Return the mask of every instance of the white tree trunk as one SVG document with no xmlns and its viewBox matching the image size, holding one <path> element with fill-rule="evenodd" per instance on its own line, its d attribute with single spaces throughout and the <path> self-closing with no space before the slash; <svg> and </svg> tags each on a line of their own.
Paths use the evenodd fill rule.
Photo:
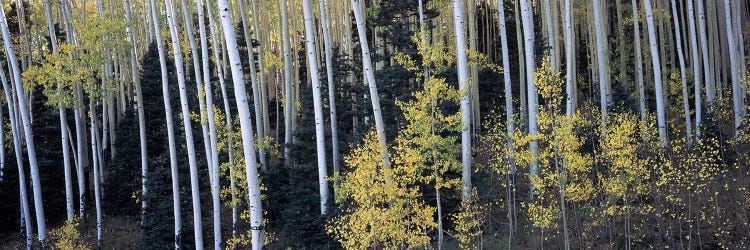
<svg viewBox="0 0 750 250">
<path fill-rule="evenodd" d="M 151 14 L 158 51 L 161 71 L 162 75 L 162 82 L 163 100 L 165 108 L 170 160 L 173 201 L 174 230 L 175 234 L 175 249 L 181 249 L 181 214 L 180 193 L 176 153 L 176 146 L 174 132 L 174 125 L 168 83 L 168 71 L 166 63 L 166 52 L 162 40 L 159 20 L 157 14 L 155 0 L 149 0 Z"/>
<path fill-rule="evenodd" d="M 706 24 L 706 18 L 705 16 L 703 0 L 695 0 L 697 7 L 697 19 L 698 24 L 696 30 L 699 36 L 702 55 L 700 58 L 696 58 L 695 60 L 702 60 L 703 64 L 704 78 L 707 106 L 710 108 L 714 98 L 715 94 L 715 90 L 713 86 L 714 80 L 714 76 L 711 70 L 708 43 Z"/>
<path fill-rule="evenodd" d="M 604 33 L 604 25 L 601 11 L 600 2 L 602 0 L 593 0 L 593 12 L 595 23 L 596 45 L 596 52 L 598 65 L 600 97 L 600 103 L 601 119 L 605 127 L 606 126 L 607 116 L 607 110 L 609 105 L 608 101 L 609 99 L 607 88 L 609 85 L 609 73 L 606 65 L 608 60 L 607 53 L 608 49 L 607 44 L 607 39 Z"/>
<path fill-rule="evenodd" d="M 730 74 L 732 82 L 732 89 L 735 125 L 735 136 L 739 136 L 741 121 L 742 123 L 744 105 L 742 105 L 743 101 L 743 94 L 741 92 L 740 72 L 741 68 L 738 64 L 739 61 L 737 53 L 738 53 L 737 48 L 734 31 L 732 27 L 732 21 L 730 0 L 724 0 L 724 11 L 726 23 L 726 30 L 730 60 Z"/>
<path fill-rule="evenodd" d="M 220 11 L 221 20 L 232 73 L 233 82 L 235 89 L 235 95 L 239 116 L 243 146 L 243 152 L 245 160 L 248 190 L 250 216 L 252 235 L 252 249 L 257 250 L 262 249 L 263 245 L 263 214 L 258 176 L 257 164 L 255 160 L 254 141 L 249 109 L 243 75 L 232 17 L 229 10 L 229 4 L 227 0 L 218 0 L 218 7 Z"/>
<path fill-rule="evenodd" d="M 93 99 L 89 104 L 91 123 L 90 131 L 92 139 L 91 142 L 92 151 L 95 155 L 91 158 L 93 159 L 92 163 L 94 182 L 94 194 L 96 215 L 97 239 L 97 246 L 100 250 L 102 246 L 102 215 L 100 183 L 100 169 L 101 149 L 99 148 L 97 127 L 98 127 L 96 120 L 96 108 Z M 102 112 L 103 117 L 106 117 L 106 113 Z"/>
<path fill-rule="evenodd" d="M 253 98 L 254 109 L 258 140 L 263 143 L 265 137 L 263 119 L 263 114 L 261 102 L 260 87 L 259 89 L 255 65 L 252 42 L 251 33 L 248 28 L 249 22 L 247 15 L 245 0 L 240 0 L 240 11 L 242 23 L 242 28 L 247 48 L 248 60 Z M 258 147 L 258 157 L 261 163 L 261 167 L 264 171 L 267 166 L 267 163 L 265 159 L 265 149 L 262 147 Z M 258 59 L 262 61 L 262 58 Z"/>
<path fill-rule="evenodd" d="M 329 195 L 327 181 L 327 172 L 324 127 L 320 83 L 317 61 L 317 54 L 315 44 L 315 33 L 313 19 L 312 8 L 310 0 L 303 0 L 303 8 L 305 32 L 305 41 L 307 53 L 308 69 L 309 74 L 308 77 L 312 83 L 313 99 L 315 122 L 318 169 L 318 177 L 320 197 L 320 210 L 322 215 L 327 214 L 327 203 Z"/>
<path fill-rule="evenodd" d="M 26 176 L 23 163 L 22 144 L 20 136 L 18 122 L 16 118 L 16 112 L 12 90 L 7 81 L 5 73 L 1 68 L 0 70 L 0 80 L 2 80 L 3 88 L 8 107 L 11 130 L 13 140 L 14 150 L 18 172 L 21 219 L 21 225 L 22 229 L 25 233 L 25 237 L 26 249 L 31 250 L 32 248 L 32 233 L 30 213 L 28 202 L 27 191 Z"/>
<path fill-rule="evenodd" d="M 360 5 L 360 0 L 351 0 L 351 5 L 354 15 L 358 33 L 359 39 L 361 45 L 362 57 L 366 82 L 369 89 L 371 102 L 373 107 L 373 113 L 376 124 L 376 128 L 380 144 L 381 144 L 381 154 L 386 168 L 390 170 L 390 163 L 385 132 L 385 124 L 383 123 L 382 114 L 379 97 L 370 54 L 370 50 L 366 32 L 367 30 L 365 20 L 362 9 Z"/>
<path fill-rule="evenodd" d="M 526 0 L 520 0 L 520 6 L 522 17 L 525 55 L 527 83 L 528 107 L 529 134 L 534 137 L 537 133 L 538 127 L 537 119 L 538 109 L 538 99 L 535 82 L 534 83 L 533 75 L 536 68 L 535 64 L 534 47 L 534 31 L 531 4 Z M 535 176 L 539 174 L 538 164 L 538 160 L 534 159 L 529 165 L 530 175 Z M 536 140 L 532 140 L 529 146 L 534 158 L 538 156 L 538 144 Z M 533 199 L 535 196 L 535 187 L 532 186 L 530 192 Z"/>
<path fill-rule="evenodd" d="M 552 9 L 551 11 L 552 6 L 549 0 L 545 0 L 542 4 L 543 9 L 546 21 L 545 23 L 547 35 L 547 45 L 549 48 L 549 55 L 551 59 L 553 71 L 556 72 L 558 71 L 559 65 L 557 65 L 557 61 L 555 60 L 557 51 L 557 45 L 555 33 L 553 26 L 553 22 L 558 21 L 552 19 Z"/>
<path fill-rule="evenodd" d="M 675 0 L 671 0 L 672 6 L 672 12 L 674 23 L 675 32 L 678 58 L 680 66 L 680 71 L 682 90 L 683 107 L 685 116 L 686 132 L 686 140 L 688 145 L 692 145 L 692 123 L 691 119 L 688 95 L 687 84 L 686 69 L 685 62 L 682 45 L 682 37 L 679 20 L 680 16 L 678 12 Z"/>
<path fill-rule="evenodd" d="M 72 182 L 70 160 L 70 151 L 68 141 L 66 114 L 66 110 L 61 103 L 58 104 L 61 134 L 61 139 L 63 159 L 64 174 L 65 186 L 66 204 L 67 220 L 72 220 L 74 215 Z M 50 0 L 45 0 L 44 4 L 45 8 L 45 15 L 47 23 L 50 40 L 53 49 L 53 53 L 58 53 L 59 51 L 56 35 L 54 29 L 54 24 L 52 18 L 52 13 Z M 58 79 L 57 84 L 58 89 L 60 89 L 61 84 Z M 2 175 L 0 169 L 0 180 Z M 63 101 L 61 97 L 59 101 Z"/>
<path fill-rule="evenodd" d="M 575 111 L 575 95 L 577 95 L 575 87 L 576 83 L 576 75 L 574 70 L 575 60 L 575 49 L 573 33 L 573 24 L 570 0 L 565 0 L 564 15 L 565 20 L 564 21 L 565 30 L 564 31 L 566 51 L 566 115 L 571 118 Z"/>
<path fill-rule="evenodd" d="M 690 43 L 690 48 L 694 83 L 695 105 L 695 134 L 696 140 L 699 140 L 701 136 L 702 108 L 702 96 L 701 92 L 702 78 L 702 71 L 700 62 L 701 58 L 699 53 L 697 33 L 696 30 L 693 0 L 687 0 L 688 22 L 688 28 Z"/>
<path fill-rule="evenodd" d="M 462 156 L 462 201 L 467 202 L 471 197 L 471 110 L 469 92 L 469 86 L 476 83 L 469 82 L 468 61 L 466 50 L 466 43 L 464 29 L 464 22 L 462 6 L 462 1 L 458 0 L 453 0 L 453 19 L 455 32 L 456 48 L 459 88 L 464 94 L 461 100 L 461 116 L 462 130 L 461 134 Z"/>
<path fill-rule="evenodd" d="M 179 88 L 179 92 L 184 129 L 190 172 L 193 213 L 194 235 L 196 249 L 203 249 L 202 216 L 200 199 L 200 195 L 197 165 L 192 126 L 190 118 L 190 112 L 186 90 L 184 68 L 179 35 L 173 14 L 172 0 L 165 0 L 168 26 L 171 35 L 173 47 L 173 53 Z"/>
<path fill-rule="evenodd" d="M 292 165 L 291 152 L 293 134 L 294 134 L 292 123 L 292 118 L 294 110 L 294 97 L 292 80 L 292 65 L 290 43 L 289 29 L 287 9 L 287 0 L 280 0 L 281 17 L 282 40 L 284 64 L 284 79 L 285 83 L 284 87 L 285 95 L 284 122 L 285 126 L 284 151 L 284 166 L 289 167 Z"/>
<path fill-rule="evenodd" d="M 42 243 L 42 247 L 46 247 L 46 240 L 47 236 L 46 227 L 41 189 L 41 184 L 39 176 L 39 170 L 37 162 L 30 116 L 26 106 L 26 98 L 21 80 L 21 71 L 18 66 L 15 52 L 12 46 L 12 42 L 9 33 L 6 18 L 1 4 L 0 6 L 0 28 L 2 32 L 3 41 L 6 49 L 7 58 L 10 62 L 12 73 L 15 80 L 15 86 L 16 94 L 20 104 L 19 109 L 21 116 L 22 123 L 24 127 L 24 133 L 30 165 L 30 173 L 32 181 L 32 187 L 34 198 L 34 202 L 37 224 L 38 239 Z"/>
<path fill-rule="evenodd" d="M 661 61 L 660 60 L 659 47 L 657 41 L 656 33 L 652 8 L 651 4 L 651 0 L 644 0 L 647 26 L 649 37 L 650 47 L 654 76 L 655 91 L 657 111 L 657 124 L 662 148 L 667 146 L 667 135 L 665 107 L 662 83 Z"/>
<path fill-rule="evenodd" d="M 339 149 L 338 134 L 337 117 L 335 97 L 336 97 L 336 91 L 335 87 L 332 57 L 333 57 L 330 39 L 328 19 L 326 12 L 326 7 L 325 0 L 319 0 L 319 8 L 321 16 L 320 19 L 323 32 L 323 36 L 326 66 L 326 74 L 328 82 L 328 87 L 329 107 L 331 127 L 332 157 L 333 169 L 334 175 L 340 173 L 340 162 Z"/>
<path fill-rule="evenodd" d="M 646 111 L 646 102 L 644 81 L 643 66 L 641 47 L 640 22 L 638 17 L 638 13 L 637 0 L 631 0 L 634 20 L 634 40 L 633 42 L 635 47 L 634 55 L 635 53 L 635 71 L 637 76 L 636 78 L 639 94 L 639 107 L 641 121 L 645 119 Z"/>
<path fill-rule="evenodd" d="M 215 249 L 222 249 L 221 222 L 220 180 L 219 169 L 217 134 L 214 109 L 213 104 L 213 91 L 210 80 L 208 43 L 205 25 L 203 0 L 197 1 L 198 7 L 198 20 L 201 50 L 201 54 L 203 74 L 203 79 L 206 103 L 206 110 L 208 118 L 209 133 L 210 139 L 210 152 L 212 161 L 209 165 L 209 173 L 211 185 L 211 191 L 213 207 L 214 233 L 214 243 Z"/>
</svg>

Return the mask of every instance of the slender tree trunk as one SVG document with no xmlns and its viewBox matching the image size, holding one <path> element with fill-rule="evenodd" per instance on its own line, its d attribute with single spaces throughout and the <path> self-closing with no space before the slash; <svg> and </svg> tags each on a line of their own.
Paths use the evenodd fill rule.
<svg viewBox="0 0 750 250">
<path fill-rule="evenodd" d="M 262 143 L 265 139 L 263 120 L 263 115 L 261 101 L 260 89 L 258 83 L 255 65 L 251 35 L 251 33 L 248 28 L 249 24 L 246 8 L 245 0 L 240 0 L 240 11 L 242 23 L 242 28 L 247 48 L 249 68 L 249 72 L 253 94 L 253 101 L 258 140 Z M 265 151 L 264 147 L 258 147 L 258 154 L 261 164 L 261 169 L 265 171 L 267 166 L 265 158 Z M 258 59 L 262 61 L 262 58 Z"/>
<path fill-rule="evenodd" d="M 218 9 L 220 10 L 221 22 L 228 52 L 232 74 L 233 82 L 235 89 L 235 96 L 239 113 L 241 132 L 243 144 L 243 153 L 245 158 L 247 179 L 252 237 L 252 249 L 257 250 L 262 249 L 263 245 L 263 213 L 260 192 L 260 187 L 258 177 L 257 164 L 255 160 L 254 140 L 246 92 L 244 84 L 244 80 L 235 33 L 233 25 L 233 19 L 229 11 L 229 4 L 227 0 L 218 0 Z"/>
<path fill-rule="evenodd" d="M 73 200 L 73 196 L 70 161 L 69 157 L 70 153 L 67 135 L 67 130 L 66 111 L 62 103 L 58 104 L 61 132 L 61 137 L 65 185 L 67 220 L 72 220 L 74 215 Z M 44 4 L 45 8 L 45 13 L 50 40 L 53 49 L 53 53 L 57 54 L 59 51 L 56 35 L 54 31 L 54 24 L 52 18 L 52 13 L 50 0 L 45 0 Z M 58 89 L 62 88 L 58 79 L 57 84 Z M 2 174 L 0 169 L 0 180 Z M 59 101 L 63 101 L 61 97 Z"/>
<path fill-rule="evenodd" d="M 324 215 L 327 213 L 327 203 L 329 195 L 327 181 L 327 167 L 326 162 L 324 126 L 321 95 L 320 90 L 320 78 L 318 73 L 317 56 L 315 41 L 314 24 L 310 0 L 303 0 L 303 10 L 305 26 L 305 32 L 307 56 L 309 74 L 308 77 L 312 82 L 313 99 L 316 133 L 317 156 L 318 166 L 318 177 L 320 197 L 320 204 L 321 214 Z"/>
<path fill-rule="evenodd" d="M 100 168 L 99 166 L 101 157 L 99 157 L 100 153 L 99 144 L 97 139 L 98 137 L 96 117 L 96 113 L 95 102 L 92 100 L 89 105 L 90 107 L 91 128 L 90 132 L 93 139 L 91 141 L 92 152 L 95 152 L 92 163 L 94 182 L 94 191 L 96 215 L 97 239 L 97 248 L 102 250 L 102 210 L 101 203 L 100 180 Z M 103 117 L 106 117 L 106 113 L 102 112 Z"/>
<path fill-rule="evenodd" d="M 697 7 L 698 23 L 698 27 L 696 30 L 699 36 L 702 55 L 701 60 L 702 58 L 704 73 L 704 78 L 707 106 L 710 108 L 713 102 L 715 94 L 713 85 L 715 81 L 711 70 L 710 61 L 711 61 L 709 56 L 711 52 L 708 47 L 708 42 L 706 24 L 706 18 L 705 16 L 703 0 L 695 0 Z M 694 59 L 699 61 L 699 58 Z"/>
<path fill-rule="evenodd" d="M 574 48 L 573 25 L 570 0 L 565 0 L 564 21 L 565 31 L 564 31 L 566 51 L 566 115 L 571 118 L 575 111 L 574 98 L 577 94 L 574 87 L 576 75 L 574 69 L 575 60 L 574 56 L 575 52 Z"/>
<path fill-rule="evenodd" d="M 6 98 L 9 113 L 9 117 L 16 161 L 18 171 L 20 204 L 21 218 L 21 228 L 25 234 L 25 239 L 26 249 L 31 250 L 33 246 L 32 239 L 32 230 L 30 212 L 28 203 L 26 177 L 23 161 L 21 136 L 18 130 L 19 126 L 16 117 L 16 112 L 12 90 L 7 81 L 5 73 L 0 67 L 0 76 L 2 81 L 4 93 Z"/>
<path fill-rule="evenodd" d="M 191 188 L 193 208 L 193 218 L 195 243 L 196 249 L 203 249 L 202 216 L 200 198 L 199 182 L 198 178 L 196 156 L 190 113 L 186 91 L 184 67 L 183 62 L 180 41 L 178 32 L 173 15 L 173 8 L 171 0 L 165 0 L 168 26 L 171 34 L 174 59 L 179 88 L 180 99 L 186 144 L 188 155 L 188 159 L 190 170 Z"/>
<path fill-rule="evenodd" d="M 508 48 L 508 39 L 506 30 L 505 9 L 504 0 L 498 0 L 498 5 L 500 33 L 502 53 L 503 73 L 506 113 L 506 129 L 508 142 L 507 145 L 509 152 L 514 152 L 514 144 L 512 135 L 515 131 L 513 112 L 513 108 L 510 58 Z M 510 240 L 512 240 L 512 231 L 514 230 L 513 209 L 509 207 L 514 205 L 515 196 L 509 193 L 508 196 L 509 211 L 508 215 L 509 223 Z M 508 158 L 509 166 L 508 176 L 514 175 L 516 171 L 515 159 L 510 154 Z M 515 189 L 515 183 L 511 182 L 512 178 L 508 178 L 508 184 L 509 188 Z"/>
<path fill-rule="evenodd" d="M 267 84 L 265 75 L 264 46 L 263 36 L 257 19 L 261 19 L 260 13 L 257 10 L 257 0 L 251 0 L 251 12 L 253 19 L 253 34 L 259 42 L 258 51 L 258 84 L 261 112 L 262 112 L 263 132 L 264 137 L 270 133 L 270 125 L 268 107 L 268 103 Z M 264 155 L 261 159 L 263 164 L 262 168 L 265 172 L 267 169 L 267 163 Z"/>
<path fill-rule="evenodd" d="M 517 47 L 519 63 L 519 89 L 520 93 L 519 97 L 520 101 L 519 110 L 519 124 L 522 129 L 526 123 L 528 118 L 527 111 L 527 90 L 526 92 L 527 79 L 525 67 L 526 64 L 525 59 L 526 59 L 525 54 L 524 43 L 525 43 L 523 30 L 522 29 L 522 23 L 520 13 L 520 2 L 526 0 L 515 0 L 514 9 L 516 29 Z"/>
<path fill-rule="evenodd" d="M 538 98 L 536 89 L 536 85 L 533 78 L 533 75 L 536 68 L 535 64 L 534 47 L 534 29 L 532 21 L 532 10 L 528 0 L 520 0 L 520 8 L 522 16 L 525 55 L 527 82 L 528 105 L 529 133 L 531 137 L 536 136 L 538 128 L 537 118 L 538 110 L 539 109 L 537 103 Z M 534 158 L 529 165 L 529 171 L 532 176 L 537 176 L 539 173 L 537 155 L 538 157 L 538 144 L 536 140 L 532 140 L 529 146 Z M 535 187 L 530 187 L 530 191 L 532 198 L 535 198 Z"/>
<path fill-rule="evenodd" d="M 634 23 L 634 41 L 633 41 L 635 48 L 635 71 L 637 76 L 636 78 L 639 94 L 639 101 L 640 119 L 645 121 L 646 117 L 646 102 L 644 81 L 643 66 L 641 47 L 640 22 L 638 12 L 637 4 L 637 0 L 631 0 L 633 13 Z"/>
<path fill-rule="evenodd" d="M 386 169 L 390 169 L 390 161 L 385 133 L 385 125 L 383 121 L 379 97 L 371 60 L 369 44 L 367 38 L 366 32 L 367 30 L 365 20 L 362 9 L 360 5 L 360 0 L 351 0 L 351 4 L 355 18 L 361 47 L 365 78 L 369 89 L 371 102 L 373 107 L 373 114 L 375 119 L 377 132 L 380 144 L 381 144 L 381 153 Z"/>
<path fill-rule="evenodd" d="M 688 145 L 692 145 L 692 124 L 688 97 L 687 82 L 685 61 L 683 51 L 682 44 L 682 37 L 679 20 L 680 19 L 675 0 L 671 0 L 672 6 L 672 12 L 674 23 L 675 32 L 678 58 L 680 66 L 680 71 L 682 90 L 683 107 L 685 116 L 686 134 L 686 140 Z"/>
<path fill-rule="evenodd" d="M 471 129 L 471 106 L 469 93 L 467 87 L 474 83 L 469 83 L 468 60 L 466 50 L 466 41 L 464 31 L 464 20 L 461 0 L 453 0 L 453 19 L 455 31 L 457 61 L 459 88 L 466 93 L 462 96 L 461 103 L 461 120 L 463 129 L 461 133 L 462 157 L 462 201 L 467 202 L 471 197 Z"/>
<path fill-rule="evenodd" d="M 340 175 L 340 163 L 338 133 L 337 119 L 335 98 L 336 94 L 335 84 L 333 75 L 332 48 L 329 30 L 328 18 L 326 12 L 326 7 L 325 0 L 319 0 L 319 9 L 321 16 L 321 24 L 323 32 L 323 36 L 325 55 L 326 74 L 328 82 L 328 91 L 330 115 L 331 127 L 331 135 L 332 159 L 334 176 Z M 338 180 L 333 183 L 336 187 L 338 184 Z"/>
<path fill-rule="evenodd" d="M 213 104 L 213 92 L 210 80 L 208 44 L 205 26 L 203 0 L 197 1 L 198 7 L 198 21 L 201 49 L 201 53 L 204 87 L 208 120 L 210 143 L 211 150 L 210 151 L 212 161 L 209 166 L 210 179 L 213 208 L 214 232 L 214 245 L 215 249 L 222 249 L 221 220 L 220 182 L 218 153 L 217 130 L 215 122 L 215 116 Z"/>
<path fill-rule="evenodd" d="M 139 129 L 139 135 L 141 159 L 141 176 L 142 182 L 141 186 L 142 190 L 141 195 L 141 225 L 143 226 L 145 222 L 145 211 L 148 206 L 148 204 L 145 198 L 148 191 L 147 186 L 148 162 L 146 136 L 145 118 L 145 114 L 143 98 L 141 85 L 137 60 L 136 42 L 134 37 L 132 25 L 129 25 L 126 29 L 128 37 L 131 42 L 130 59 L 131 59 L 132 81 L 135 86 L 136 102 L 138 115 Z M 132 21 L 131 14 L 131 8 L 130 0 L 125 0 L 125 7 L 126 21 L 130 23 Z"/>
<path fill-rule="evenodd" d="M 280 0 L 281 17 L 282 40 L 284 64 L 285 98 L 285 111 L 284 109 L 285 119 L 284 158 L 284 163 L 285 167 L 290 167 L 292 164 L 291 152 L 292 148 L 292 139 L 294 133 L 292 123 L 292 118 L 294 110 L 294 96 L 292 84 L 292 72 L 293 74 L 291 55 L 289 30 L 287 8 L 287 0 Z"/>
<path fill-rule="evenodd" d="M 166 52 L 162 40 L 159 20 L 156 8 L 155 0 L 149 0 L 155 36 L 159 55 L 160 66 L 162 75 L 162 82 L 163 100 L 165 108 L 169 149 L 171 174 L 173 201 L 174 226 L 175 238 L 175 249 L 181 249 L 182 245 L 181 242 L 182 238 L 181 231 L 181 219 L 180 190 L 179 186 L 175 138 L 173 117 L 169 92 L 168 81 L 168 71 L 166 63 Z"/>
<path fill-rule="evenodd" d="M 694 83 L 695 105 L 695 134 L 696 140 L 699 140 L 701 136 L 702 104 L 702 96 L 701 92 L 702 78 L 702 71 L 700 62 L 701 58 L 699 54 L 698 41 L 696 30 L 693 0 L 687 0 L 688 24 L 688 28 L 690 43 L 690 48 Z"/>
<path fill-rule="evenodd" d="M 730 4 L 730 0 L 724 0 L 724 11 L 726 23 L 726 30 L 730 60 L 730 74 L 732 82 L 732 87 L 735 128 L 735 136 L 739 136 L 741 123 L 743 118 L 743 109 L 745 108 L 743 104 L 743 94 L 741 93 L 740 72 L 741 67 L 738 64 L 739 61 L 737 53 L 738 53 L 737 48 L 734 31 L 732 27 L 732 18 L 731 13 L 732 7 Z"/>
<path fill-rule="evenodd" d="M 604 33 L 604 26 L 600 4 L 601 0 L 593 0 L 593 11 L 595 23 L 596 45 L 596 52 L 598 65 L 600 97 L 600 101 L 601 119 L 605 129 L 606 128 L 607 116 L 607 111 L 609 104 L 609 98 L 607 88 L 609 85 L 609 75 L 606 61 L 608 60 L 607 51 L 608 51 L 607 44 L 607 39 Z"/>
<path fill-rule="evenodd" d="M 46 240 L 47 236 L 46 227 L 41 189 L 41 182 L 39 176 L 39 170 L 37 162 L 30 116 L 26 106 L 25 107 L 26 99 L 21 78 L 21 72 L 17 62 L 17 58 L 12 45 L 12 41 L 9 33 L 6 18 L 1 4 L 0 7 L 0 26 L 6 51 L 11 67 L 15 81 L 16 94 L 19 101 L 22 105 L 19 105 L 19 110 L 21 115 L 29 160 L 30 168 L 30 173 L 32 181 L 32 187 L 34 198 L 34 204 L 36 216 L 38 238 L 42 245 L 42 248 L 46 248 L 47 244 Z"/>
<path fill-rule="evenodd" d="M 663 147 L 667 147 L 667 135 L 664 98 L 662 83 L 662 77 L 660 55 L 658 49 L 658 44 L 656 34 L 652 9 L 651 0 L 644 0 L 646 15 L 647 27 L 649 35 L 650 48 L 654 75 L 655 92 L 657 111 L 657 122 L 661 145 Z"/>
</svg>

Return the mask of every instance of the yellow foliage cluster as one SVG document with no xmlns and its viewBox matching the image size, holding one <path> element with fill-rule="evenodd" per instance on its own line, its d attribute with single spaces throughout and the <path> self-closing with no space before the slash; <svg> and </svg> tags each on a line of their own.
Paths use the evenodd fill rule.
<svg viewBox="0 0 750 250">
<path fill-rule="evenodd" d="M 62 250 L 82 250 L 89 249 L 84 239 L 82 239 L 81 235 L 78 229 L 79 225 L 78 218 L 72 220 L 66 221 L 64 225 L 54 228 L 50 232 L 50 239 L 52 243 L 52 248 Z"/>
</svg>

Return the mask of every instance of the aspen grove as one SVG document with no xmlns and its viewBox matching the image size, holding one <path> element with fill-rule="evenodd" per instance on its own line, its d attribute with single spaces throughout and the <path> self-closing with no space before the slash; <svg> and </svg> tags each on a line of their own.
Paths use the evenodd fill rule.
<svg viewBox="0 0 750 250">
<path fill-rule="evenodd" d="M 738 0 L 88 0 L 0 0 L 0 192 L 0 249 L 615 249 L 750 249 L 750 137 L 748 57 L 750 53 L 750 1 Z"/>
</svg>

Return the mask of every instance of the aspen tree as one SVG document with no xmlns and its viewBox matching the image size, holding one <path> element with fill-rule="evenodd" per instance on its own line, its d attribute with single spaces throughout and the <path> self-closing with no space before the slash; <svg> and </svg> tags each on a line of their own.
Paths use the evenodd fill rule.
<svg viewBox="0 0 750 250">
<path fill-rule="evenodd" d="M 33 135 L 30 116 L 26 104 L 26 98 L 21 79 L 21 70 L 18 66 L 16 54 L 12 46 L 12 41 L 8 29 L 7 21 L 5 15 L 2 5 L 0 5 L 0 29 L 2 33 L 3 40 L 8 60 L 10 64 L 15 86 L 16 96 L 19 102 L 18 106 L 23 127 L 24 135 L 30 167 L 30 174 L 32 181 L 32 188 L 34 199 L 34 207 L 37 224 L 37 233 L 39 241 L 41 242 L 42 248 L 46 247 L 47 239 L 46 223 L 45 219 L 41 186 L 35 148 L 33 139 Z"/>
<path fill-rule="evenodd" d="M 687 133 L 686 138 L 688 145 L 692 145 L 692 124 L 689 105 L 688 97 L 687 82 L 685 61 L 683 52 L 682 43 L 682 36 L 680 31 L 679 16 L 675 0 L 671 0 L 672 9 L 675 31 L 677 43 L 677 51 L 680 68 L 681 86 L 682 84 L 683 105 L 685 117 L 686 133 Z"/>
<path fill-rule="evenodd" d="M 175 241 L 174 249 L 181 249 L 182 245 L 181 209 L 177 162 L 175 137 L 174 132 L 173 117 L 168 85 L 168 75 L 166 61 L 166 52 L 162 40 L 159 19 L 156 8 L 155 0 L 149 0 L 152 21 L 158 50 L 162 82 L 163 100 L 165 108 L 166 123 L 168 138 L 170 162 L 172 189 L 174 223 Z"/>
<path fill-rule="evenodd" d="M 203 249 L 202 216 L 200 200 L 200 195 L 198 179 L 196 156 L 190 113 L 187 97 L 185 79 L 184 67 L 178 30 L 174 20 L 172 0 L 165 0 L 167 18 L 167 25 L 170 31 L 172 41 L 173 53 L 178 81 L 183 123 L 190 171 L 191 188 L 193 208 L 193 217 L 195 245 L 197 249 Z"/>
<path fill-rule="evenodd" d="M 649 33 L 649 38 L 652 62 L 653 67 L 657 113 L 657 122 L 661 146 L 666 148 L 667 144 L 667 134 L 664 97 L 662 83 L 662 77 L 660 55 L 658 51 L 657 39 L 655 29 L 653 13 L 651 4 L 651 0 L 644 0 L 645 9 L 648 33 Z"/>
<path fill-rule="evenodd" d="M 328 82 L 328 90 L 330 119 L 331 125 L 332 159 L 334 175 L 340 174 L 340 161 L 338 135 L 338 131 L 335 96 L 336 97 L 335 84 L 333 76 L 332 48 L 327 14 L 326 13 L 326 7 L 325 0 L 319 0 L 319 10 L 323 36 L 325 55 L 326 74 Z"/>
<path fill-rule="evenodd" d="M 233 19 L 229 10 L 229 4 L 227 0 L 218 0 L 218 8 L 220 12 L 222 28 L 226 43 L 226 48 L 230 63 L 240 123 L 243 147 L 243 154 L 245 159 L 247 180 L 252 237 L 252 249 L 257 250 L 262 249 L 263 245 L 263 213 L 260 193 L 260 189 L 256 159 L 254 148 L 254 140 L 247 99 L 244 76 L 242 70 L 236 38 L 233 23 Z"/>
</svg>

